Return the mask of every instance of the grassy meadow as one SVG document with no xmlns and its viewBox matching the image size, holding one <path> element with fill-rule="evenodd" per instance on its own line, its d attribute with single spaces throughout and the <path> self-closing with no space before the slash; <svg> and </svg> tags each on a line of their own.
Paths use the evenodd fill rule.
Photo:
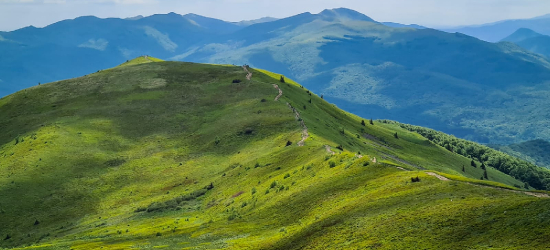
<svg viewBox="0 0 550 250">
<path fill-rule="evenodd" d="M 470 159 L 451 152 L 396 125 L 369 121 L 343 111 L 288 78 L 282 83 L 278 74 L 252 68 L 252 81 L 247 81 L 242 67 L 172 62 L 165 62 L 149 57 L 130 61 L 120 66 L 78 78 L 36 86 L 0 99 L 0 249 L 332 249 L 538 249 L 549 247 L 550 199 L 529 195 L 516 187 L 524 183 L 489 167 L 487 180 L 480 180 L 484 170 L 470 166 Z M 296 108 L 308 128 L 309 137 L 302 148 L 296 145 L 302 136 L 302 127 L 287 104 Z M 437 172 L 451 179 L 447 182 L 428 175 L 428 171 Z M 278 92 L 271 84 L 278 84 L 284 93 L 280 100 L 273 101 Z M 421 182 L 411 182 L 417 176 Z"/>
</svg>

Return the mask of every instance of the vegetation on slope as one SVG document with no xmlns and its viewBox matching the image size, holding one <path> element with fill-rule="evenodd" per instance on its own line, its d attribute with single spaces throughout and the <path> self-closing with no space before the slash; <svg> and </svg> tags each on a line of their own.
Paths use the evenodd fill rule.
<svg viewBox="0 0 550 250">
<path fill-rule="evenodd" d="M 536 164 L 536 165 L 548 168 L 550 167 L 550 155 L 547 153 L 550 152 L 550 142 L 543 140 L 535 140 L 514 144 L 503 146 L 505 145 L 487 145 L 505 153 Z"/>
<path fill-rule="evenodd" d="M 482 163 L 481 165 L 485 165 L 499 170 L 529 184 L 531 186 L 538 189 L 550 190 L 550 170 L 539 167 L 531 163 L 506 154 L 486 146 L 481 145 L 473 142 L 461 139 L 430 129 L 412 125 L 404 124 L 393 121 L 383 120 L 382 122 L 390 124 L 396 124 L 410 131 L 416 132 L 433 142 L 445 148 L 449 151 L 468 157 Z"/>
<path fill-rule="evenodd" d="M 481 247 L 506 248 L 543 248 L 550 233 L 549 200 L 525 194 L 512 186 L 523 184 L 489 166 L 486 171 L 470 166 L 470 159 L 448 151 L 417 134 L 394 125 L 368 121 L 340 110 L 289 79 L 282 83 L 279 75 L 252 69 L 252 81 L 245 80 L 245 73 L 241 67 L 169 62 L 155 62 L 116 68 L 70 80 L 37 86 L 0 99 L 0 213 L 0 246 L 39 249 L 146 249 L 155 248 L 178 249 L 322 249 L 377 248 L 381 249 Z M 442 181 L 420 169 L 430 169 L 455 180 Z M 302 121 L 307 125 L 309 137 L 303 146 L 296 146 L 303 135 Z M 278 92 L 271 84 L 276 84 L 284 92 L 279 101 L 273 101 Z M 300 115 L 299 121 L 288 105 L 288 101 Z M 486 172 L 489 181 L 479 180 Z"/>
</svg>

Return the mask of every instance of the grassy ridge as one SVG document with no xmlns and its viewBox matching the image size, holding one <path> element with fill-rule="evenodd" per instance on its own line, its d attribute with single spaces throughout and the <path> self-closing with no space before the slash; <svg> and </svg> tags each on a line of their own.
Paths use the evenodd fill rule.
<svg viewBox="0 0 550 250">
<path fill-rule="evenodd" d="M 131 248 L 202 249 L 206 248 L 253 249 L 401 248 L 507 247 L 543 247 L 549 231 L 545 227 L 550 217 L 545 209 L 550 201 L 518 193 L 469 185 L 461 180 L 478 179 L 482 172 L 468 165 L 470 160 L 439 147 L 419 135 L 393 125 L 378 123 L 361 125 L 361 118 L 342 111 L 288 79 L 285 83 L 279 82 L 279 75 L 253 69 L 253 82 L 246 81 L 241 67 L 169 62 L 158 62 L 119 67 L 75 79 L 33 87 L 0 100 L 0 213 L 0 246 L 47 249 L 124 249 Z M 303 130 L 285 102 L 298 109 L 310 135 L 304 147 L 296 146 Z M 499 182 L 502 187 L 522 183 L 494 169 L 489 169 L 489 180 Z M 457 181 L 443 182 L 417 169 L 436 170 L 456 177 Z M 279 84 L 284 96 L 278 101 L 272 101 L 278 92 L 271 84 Z M 411 183 L 411 177 L 420 177 L 421 183 Z M 329 154 L 324 145 L 329 145 L 336 154 Z M 232 83 L 236 78 L 244 82 Z"/>
</svg>

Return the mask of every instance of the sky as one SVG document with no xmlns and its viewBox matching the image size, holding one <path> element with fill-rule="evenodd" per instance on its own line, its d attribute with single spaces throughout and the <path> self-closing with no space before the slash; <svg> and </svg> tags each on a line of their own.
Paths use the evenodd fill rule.
<svg viewBox="0 0 550 250">
<path fill-rule="evenodd" d="M 520 19 L 536 17 L 550 13 L 550 0 L 374 0 L 94 0 L 0 0 L 0 31 L 9 31 L 32 25 L 38 27 L 42 27 L 61 20 L 75 18 L 79 16 L 92 15 L 103 18 L 110 17 L 130 17 L 140 15 L 144 16 L 174 12 L 181 14 L 193 13 L 229 21 L 251 20 L 267 16 L 282 18 L 305 12 L 317 13 L 325 9 L 343 7 L 353 9 L 363 13 L 378 21 L 388 21 L 409 24 L 413 23 L 435 28 L 480 24 L 509 19 Z"/>
</svg>

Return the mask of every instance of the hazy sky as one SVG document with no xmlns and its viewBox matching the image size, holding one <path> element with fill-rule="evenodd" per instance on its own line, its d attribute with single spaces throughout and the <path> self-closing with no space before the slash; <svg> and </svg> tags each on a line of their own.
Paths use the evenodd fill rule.
<svg viewBox="0 0 550 250">
<path fill-rule="evenodd" d="M 139 15 L 174 12 L 182 14 L 193 13 L 230 21 L 236 21 L 260 18 L 265 16 L 280 17 L 285 17 L 305 12 L 318 13 L 324 9 L 342 7 L 354 9 L 367 15 L 378 21 L 389 21 L 409 24 L 414 23 L 434 27 L 452 26 L 478 24 L 507 19 L 529 18 L 550 13 L 550 0 L 94 0 L 0 0 L 0 30 L 7 31 L 31 25 L 42 27 L 57 21 L 85 15 L 94 15 L 100 17 L 127 17 Z"/>
</svg>

